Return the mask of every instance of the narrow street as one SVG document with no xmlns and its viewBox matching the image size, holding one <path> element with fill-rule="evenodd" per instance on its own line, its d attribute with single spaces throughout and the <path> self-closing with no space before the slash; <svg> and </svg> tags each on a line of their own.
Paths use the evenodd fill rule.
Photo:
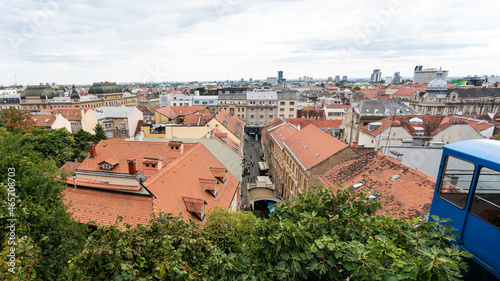
<svg viewBox="0 0 500 281">
<path fill-rule="evenodd" d="M 249 205 L 249 199 L 247 187 L 247 182 L 255 182 L 256 177 L 260 175 L 259 166 L 258 162 L 264 161 L 260 158 L 262 154 L 260 141 L 251 140 L 249 141 L 245 141 L 244 148 L 244 159 L 243 168 L 248 168 L 250 174 L 244 173 L 242 180 L 241 187 L 242 193 L 241 204 L 242 206 Z"/>
</svg>

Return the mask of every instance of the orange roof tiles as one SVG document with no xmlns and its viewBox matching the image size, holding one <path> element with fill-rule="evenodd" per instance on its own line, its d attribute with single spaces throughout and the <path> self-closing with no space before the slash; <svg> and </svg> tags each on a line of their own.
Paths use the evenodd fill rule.
<svg viewBox="0 0 500 281">
<path fill-rule="evenodd" d="M 211 114 L 190 114 L 185 116 L 184 123 L 186 125 L 203 126 L 205 125 L 212 119 L 213 115 Z"/>
<path fill-rule="evenodd" d="M 34 125 L 42 127 L 51 127 L 55 121 L 57 119 L 56 118 L 55 114 L 31 114 L 32 119 L 34 123 Z"/>
<path fill-rule="evenodd" d="M 201 214 L 202 212 L 203 207 L 205 203 L 203 199 L 192 198 L 186 197 L 182 197 L 183 200 L 185 204 L 186 208 L 188 212 L 193 212 L 197 214 Z"/>
<path fill-rule="evenodd" d="M 282 124 L 273 128 L 270 128 L 269 134 L 282 149 L 284 146 L 283 142 L 284 140 L 288 140 L 291 136 L 298 132 L 298 130 L 289 124 L 287 123 L 282 123 Z"/>
<path fill-rule="evenodd" d="M 465 118 L 451 116 L 433 115 L 397 115 L 387 117 L 378 121 L 382 124 L 372 131 L 368 130 L 368 124 L 359 129 L 363 132 L 372 136 L 376 136 L 391 126 L 396 127 L 403 127 L 406 131 L 412 135 L 416 134 L 414 127 L 423 127 L 425 136 L 433 136 L 444 130 L 454 124 L 468 124 L 477 131 L 480 132 L 495 125 L 479 120 L 469 120 Z M 424 122 L 412 124 L 408 121 L 415 117 L 420 119 Z"/>
<path fill-rule="evenodd" d="M 342 124 L 342 120 L 319 120 L 311 118 L 287 118 L 286 121 L 292 124 L 297 126 L 300 125 L 302 129 L 303 128 L 311 124 L 319 128 L 339 128 Z"/>
<path fill-rule="evenodd" d="M 155 158 L 160 160 L 164 167 L 173 158 L 172 153 L 169 148 L 167 143 L 161 142 L 142 142 L 115 140 L 102 140 L 96 147 L 96 155 L 93 157 L 88 156 L 78 168 L 78 170 L 89 171 L 95 171 L 111 173 L 120 173 L 127 174 L 129 173 L 127 161 L 129 159 L 136 159 L 136 171 L 143 174 L 144 172 L 143 158 Z M 116 163 L 116 166 L 111 170 L 101 170 L 98 164 L 104 161 Z M 184 143 L 184 151 L 188 150 L 196 144 Z"/>
<path fill-rule="evenodd" d="M 355 190 L 373 191 L 381 195 L 376 199 L 382 203 L 382 211 L 395 216 L 413 218 L 417 217 L 425 219 L 429 213 L 435 186 L 436 179 L 433 178 L 419 171 L 409 167 L 387 156 L 380 153 L 370 153 L 365 155 L 346 161 L 332 169 L 320 177 L 321 182 L 326 186 L 331 188 L 335 191 L 340 189 L 349 188 L 353 189 L 353 185 L 361 182 L 365 183 Z"/>
<path fill-rule="evenodd" d="M 62 171 L 66 173 L 71 173 L 75 172 L 75 171 L 81 164 L 81 162 L 71 162 L 67 161 L 60 169 L 60 171 Z"/>
<path fill-rule="evenodd" d="M 230 113 L 223 109 L 221 109 L 217 114 L 215 117 L 217 121 L 219 121 L 223 126 L 240 140 L 244 140 L 245 135 L 244 132 L 244 123 L 239 117 L 235 115 L 231 115 Z"/>
<path fill-rule="evenodd" d="M 158 112 L 163 115 L 171 119 L 173 119 L 179 116 L 183 116 L 191 114 L 194 114 L 208 107 L 204 106 L 169 106 L 167 107 L 161 108 L 156 110 L 156 112 Z"/>
<path fill-rule="evenodd" d="M 326 119 L 326 117 L 325 110 L 323 109 L 310 109 L 312 110 L 306 109 L 298 109 L 297 112 L 297 118 L 317 118 Z"/>
<path fill-rule="evenodd" d="M 348 147 L 348 145 L 329 135 L 312 125 L 309 125 L 283 141 L 285 145 L 292 152 L 306 170 L 310 169 L 324 160 L 335 154 L 343 149 Z"/>
<path fill-rule="evenodd" d="M 423 88 L 402 88 L 392 94 L 392 96 L 402 96 L 411 97 L 417 92 L 421 93 L 425 93 L 427 89 Z"/>
<path fill-rule="evenodd" d="M 185 203 L 183 197 L 193 198 L 205 200 L 207 203 L 205 208 L 207 212 L 219 205 L 225 208 L 229 208 L 233 198 L 237 193 L 239 182 L 231 173 L 227 172 L 222 164 L 209 152 L 207 148 L 198 142 L 195 146 L 162 170 L 145 183 L 147 187 L 156 197 L 155 203 L 157 207 L 157 211 L 161 211 L 177 215 L 181 212 L 183 217 L 199 220 L 194 214 L 187 212 Z M 225 183 L 217 183 L 218 195 L 216 199 L 209 191 L 204 191 L 199 179 L 215 179 L 214 175 L 211 168 L 215 168 L 225 171 Z"/>
<path fill-rule="evenodd" d="M 68 209 L 72 214 L 73 218 L 77 221 L 84 223 L 91 221 L 101 224 L 113 225 L 120 214 L 124 220 L 117 225 L 123 226 L 126 222 L 132 225 L 140 224 L 145 224 L 149 222 L 153 209 L 153 200 L 149 197 L 145 197 L 130 195 L 119 194 L 94 190 L 78 189 L 69 187 L 64 190 L 66 204 L 70 207 Z"/>
<path fill-rule="evenodd" d="M 65 118 L 69 120 L 81 120 L 83 117 L 81 113 L 82 113 L 82 109 L 85 113 L 88 109 L 88 108 L 79 108 L 73 107 L 75 108 L 54 108 L 51 110 L 53 114 L 59 113 Z"/>
</svg>

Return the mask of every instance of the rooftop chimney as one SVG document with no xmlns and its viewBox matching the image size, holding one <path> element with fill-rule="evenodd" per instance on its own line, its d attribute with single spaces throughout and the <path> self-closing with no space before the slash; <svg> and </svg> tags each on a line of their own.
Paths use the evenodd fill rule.
<svg viewBox="0 0 500 281">
<path fill-rule="evenodd" d="M 93 158 L 96 154 L 96 148 L 94 143 L 92 142 L 90 142 L 89 145 L 90 157 L 92 157 Z"/>
<path fill-rule="evenodd" d="M 137 170 L 136 169 L 136 163 L 135 159 L 127 159 L 129 174 L 134 175 L 135 175 Z"/>
<path fill-rule="evenodd" d="M 352 141 L 352 146 L 353 148 L 357 148 L 357 141 Z"/>
<path fill-rule="evenodd" d="M 325 131 L 328 135 L 331 135 L 331 129 L 330 128 L 326 128 Z"/>
</svg>

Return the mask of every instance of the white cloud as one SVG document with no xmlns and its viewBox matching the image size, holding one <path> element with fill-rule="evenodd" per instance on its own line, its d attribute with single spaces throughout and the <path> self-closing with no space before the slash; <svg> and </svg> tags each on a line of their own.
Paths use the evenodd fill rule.
<svg viewBox="0 0 500 281">
<path fill-rule="evenodd" d="M 496 35 L 498 23 L 494 1 L 482 1 L 481 5 L 468 1 L 399 1 L 398 10 L 390 7 L 396 0 L 378 1 L 374 3 L 358 0 L 346 2 L 321 0 L 301 1 L 238 0 L 180 1 L 85 1 L 77 0 L 43 1 L 26 1 L 0 2 L 0 32 L 3 36 L 0 45 L 0 60 L 3 66 L 0 71 L 0 84 L 11 84 L 15 73 L 21 83 L 55 82 L 62 83 L 87 83 L 104 80 L 117 81 L 141 81 L 148 77 L 161 77 L 169 81 L 238 79 L 251 77 L 255 79 L 276 76 L 276 70 L 284 70 L 285 77 L 293 79 L 305 75 L 317 78 L 339 75 L 354 77 L 367 77 L 374 68 L 381 68 L 384 76 L 400 71 L 403 76 L 411 76 L 414 65 L 421 64 L 425 67 L 442 67 L 450 70 L 450 76 L 499 73 L 497 66 L 500 60 L 496 54 L 500 41 Z M 162 75 L 150 75 L 152 69 Z"/>
</svg>

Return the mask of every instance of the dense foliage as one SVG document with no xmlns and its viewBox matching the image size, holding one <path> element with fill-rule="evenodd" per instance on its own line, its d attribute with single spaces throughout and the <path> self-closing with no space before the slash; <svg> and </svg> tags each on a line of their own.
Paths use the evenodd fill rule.
<svg viewBox="0 0 500 281">
<path fill-rule="evenodd" d="M 9 132 L 4 128 L 0 128 L 0 183 L 2 187 L 0 191 L 0 227 L 5 230 L 9 223 L 7 219 L 11 218 L 11 211 L 16 219 L 15 226 L 16 241 L 20 241 L 16 247 L 16 251 L 19 256 L 17 260 L 19 272 L 27 268 L 32 268 L 31 272 L 36 272 L 36 276 L 46 280 L 55 280 L 60 277 L 67 266 L 67 260 L 79 253 L 87 235 L 87 228 L 74 222 L 66 211 L 66 207 L 61 199 L 63 188 L 56 160 L 46 155 L 53 148 L 48 148 L 52 139 L 32 129 L 33 134 L 25 134 Z M 11 206 L 7 189 L 10 183 L 14 183 L 15 193 L 15 206 Z M 2 254 L 6 251 L 7 232 L 0 232 L 0 239 L 3 245 Z M 38 256 L 36 264 L 30 264 L 35 258 L 23 259 L 23 251 L 33 256 Z M 38 145 L 29 142 L 28 140 L 39 141 Z M 57 137 L 60 132 L 52 132 Z M 33 251 L 38 248 L 41 252 Z"/>
<path fill-rule="evenodd" d="M 88 238 L 86 246 L 82 253 L 70 263 L 71 280 L 135 280 L 139 279 L 174 280 L 206 280 L 214 277 L 215 273 L 214 269 L 217 265 L 216 261 L 220 260 L 221 254 L 208 238 L 205 231 L 194 221 L 186 222 L 180 217 L 174 217 L 170 214 L 153 218 L 148 225 L 139 225 L 133 228 L 129 226 L 122 230 L 116 226 L 101 226 Z"/>
<path fill-rule="evenodd" d="M 213 220 L 203 227 L 169 216 L 153 219 L 150 225 L 121 230 L 115 227 L 101 227 L 89 239 L 83 252 L 70 264 L 74 279 L 117 279 L 128 280 L 142 278 L 181 280 L 192 278 L 199 280 L 209 279 L 220 280 L 444 280 L 458 280 L 467 264 L 461 259 L 468 254 L 444 242 L 455 238 L 449 227 L 436 223 L 400 219 L 389 216 L 376 216 L 376 212 L 380 207 L 380 203 L 369 199 L 369 194 L 357 194 L 347 191 L 341 191 L 336 194 L 326 188 L 319 188 L 317 194 L 302 194 L 292 203 L 281 203 L 269 220 L 258 220 L 240 212 L 229 212 L 217 209 L 208 216 Z"/>
<path fill-rule="evenodd" d="M 369 199 L 369 193 L 354 194 L 348 191 L 340 191 L 336 194 L 324 188 L 319 188 L 317 194 L 303 194 L 290 204 L 280 204 L 269 220 L 258 224 L 244 252 L 248 257 L 236 258 L 235 262 L 241 262 L 244 266 L 233 267 L 236 271 L 228 271 L 228 279 L 245 279 L 245 277 L 256 277 L 261 280 L 295 280 L 365 280 L 459 280 L 460 271 L 467 267 L 461 258 L 467 254 L 443 242 L 455 238 L 449 227 L 434 223 L 400 219 L 389 216 L 378 216 L 374 214 L 381 207 L 379 202 Z"/>
</svg>

